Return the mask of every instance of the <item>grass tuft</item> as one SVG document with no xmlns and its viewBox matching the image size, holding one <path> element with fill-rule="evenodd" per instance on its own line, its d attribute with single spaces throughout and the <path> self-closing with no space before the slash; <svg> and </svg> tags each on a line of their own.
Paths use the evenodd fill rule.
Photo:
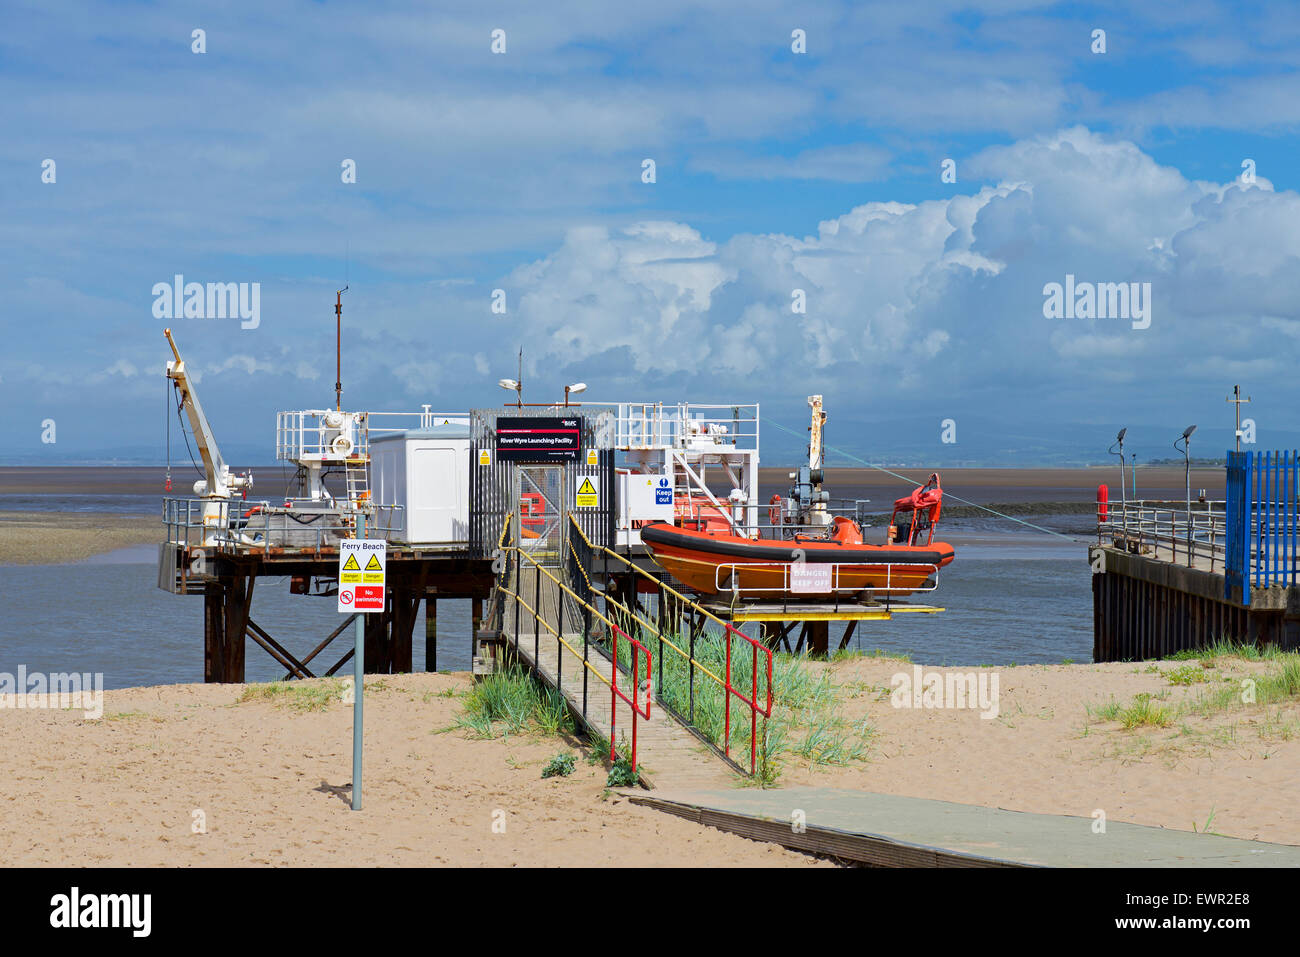
<svg viewBox="0 0 1300 957">
<path fill-rule="evenodd" d="M 1118 719 L 1125 730 L 1132 730 L 1139 727 L 1169 727 L 1173 721 L 1171 710 L 1165 706 L 1154 703 L 1151 694 L 1138 694 L 1130 706 L 1119 710 Z"/>
<path fill-rule="evenodd" d="M 470 731 L 473 736 L 483 739 L 533 732 L 548 735 L 558 735 L 572 730 L 572 721 L 566 705 L 558 693 L 543 687 L 521 668 L 514 666 L 484 677 L 476 683 L 465 696 L 463 712 L 457 717 L 455 726 Z"/>
<path fill-rule="evenodd" d="M 266 702 L 298 712 L 321 712 L 334 703 L 342 701 L 348 683 L 341 679 L 331 678 L 313 680 L 280 681 L 246 686 L 236 703 L 245 703 L 257 701 Z"/>
</svg>

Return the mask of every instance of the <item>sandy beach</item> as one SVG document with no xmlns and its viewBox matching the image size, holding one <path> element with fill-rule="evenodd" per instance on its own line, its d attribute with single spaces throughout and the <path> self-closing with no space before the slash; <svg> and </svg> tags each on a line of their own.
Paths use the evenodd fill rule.
<svg viewBox="0 0 1300 957">
<path fill-rule="evenodd" d="M 463 732 L 434 733 L 454 722 L 469 675 L 419 674 L 366 678 L 364 811 L 350 811 L 352 707 L 337 700 L 322 711 L 301 712 L 263 700 L 238 703 L 244 688 L 237 685 L 185 685 L 106 691 L 103 718 L 89 721 L 80 712 L 0 708 L 0 773 L 4 780 L 0 857 L 9 866 L 243 866 L 808 866 L 820 863 L 804 855 L 746 840 L 633 805 L 604 787 L 606 770 L 588 763 L 579 747 L 558 738 L 467 739 Z M 541 779 L 542 766 L 559 751 L 578 755 L 572 776 Z M 207 833 L 194 833 L 195 811 L 200 811 Z M 505 823 L 505 833 L 493 832 L 494 815 Z"/>
<path fill-rule="evenodd" d="M 244 685 L 189 685 L 107 691 L 103 718 L 91 721 L 77 711 L 0 708 L 0 771 L 6 781 L 0 855 L 8 864 L 163 865 L 809 866 L 826 863 L 627 804 L 572 739 L 536 736 L 473 741 L 464 731 L 437 732 L 453 723 L 470 676 L 418 674 L 367 678 L 364 812 L 349 811 L 351 707 L 338 700 L 315 712 L 262 700 L 241 701 Z M 828 769 L 791 761 L 779 784 L 832 786 L 1090 818 L 1100 809 L 1106 819 L 1300 845 L 1294 799 L 1300 779 L 1300 705 L 1245 708 L 1206 718 L 1181 719 L 1168 728 L 1127 731 L 1087 710 L 1148 692 L 1172 707 L 1207 686 L 1173 687 L 1168 676 L 1179 663 L 1040 666 L 983 670 L 999 676 L 999 715 L 985 720 L 977 710 L 918 710 L 890 705 L 891 675 L 912 670 L 912 663 L 884 658 L 805 665 L 830 672 L 846 715 L 873 728 L 865 762 Z M 1263 672 L 1265 663 L 1217 659 L 1213 679 L 1234 681 Z M 540 768 L 559 751 L 577 756 L 571 777 L 541 779 Z M 206 833 L 194 833 L 195 811 L 201 812 Z M 506 822 L 505 833 L 493 833 L 493 817 Z"/>
<path fill-rule="evenodd" d="M 875 731 L 866 764 L 851 768 L 790 767 L 781 783 L 843 787 L 1024 811 L 1090 817 L 1099 808 L 1111 820 L 1186 830 L 1204 828 L 1234 837 L 1300 845 L 1300 816 L 1295 813 L 1295 795 L 1300 792 L 1300 698 L 1280 706 L 1245 706 L 1207 717 L 1179 716 L 1166 728 L 1144 727 L 1130 730 L 1088 714 L 1113 700 L 1128 706 L 1138 694 L 1150 694 L 1158 704 L 1172 709 L 1202 693 L 1265 672 L 1267 664 L 1220 657 L 1213 668 L 1175 661 L 924 670 L 998 675 L 998 716 L 982 719 L 978 710 L 894 708 L 889 699 L 894 674 L 913 674 L 913 663 L 887 659 L 858 658 L 832 663 L 807 662 L 805 668 L 831 672 L 844 718 L 867 721 Z M 1180 668 L 1203 672 L 1207 681 L 1175 686 L 1168 676 Z"/>
<path fill-rule="evenodd" d="M 81 561 L 92 556 L 136 545 L 156 545 L 163 539 L 163 528 L 157 516 L 95 514 L 91 513 L 27 512 L 0 511 L 0 564 L 51 564 Z"/>
</svg>

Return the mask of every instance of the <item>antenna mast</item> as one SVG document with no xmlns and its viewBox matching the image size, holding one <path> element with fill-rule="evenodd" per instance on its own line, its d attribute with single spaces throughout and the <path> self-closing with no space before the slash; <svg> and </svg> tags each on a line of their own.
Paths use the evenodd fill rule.
<svg viewBox="0 0 1300 957">
<path fill-rule="evenodd" d="M 1241 451 L 1241 439 L 1242 435 L 1241 426 L 1240 405 L 1244 403 L 1251 403 L 1250 396 L 1244 399 L 1240 398 L 1240 386 L 1235 384 L 1233 396 L 1226 398 L 1225 401 L 1235 403 L 1235 426 L 1236 448 L 1237 453 Z"/>
<path fill-rule="evenodd" d="M 341 294 L 350 287 L 346 284 L 344 288 L 336 292 L 336 411 L 341 411 L 341 395 L 342 391 L 341 376 Z"/>
</svg>

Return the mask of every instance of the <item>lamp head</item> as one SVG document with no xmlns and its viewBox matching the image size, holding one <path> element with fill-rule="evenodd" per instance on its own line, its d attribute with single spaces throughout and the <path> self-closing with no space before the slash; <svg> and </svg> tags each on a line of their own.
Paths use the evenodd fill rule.
<svg viewBox="0 0 1300 957">
<path fill-rule="evenodd" d="M 1192 434 L 1196 431 L 1198 425 L 1192 425 L 1187 427 L 1182 434 L 1182 439 L 1189 439 Z"/>
<path fill-rule="evenodd" d="M 566 386 L 566 392 L 569 393 L 575 394 L 583 392 L 587 389 L 587 384 L 583 382 L 579 382 L 568 386 Z"/>
<path fill-rule="evenodd" d="M 519 382 L 513 379 L 503 378 L 499 380 L 498 385 L 503 389 L 509 391 L 517 391 L 519 387 Z"/>
</svg>

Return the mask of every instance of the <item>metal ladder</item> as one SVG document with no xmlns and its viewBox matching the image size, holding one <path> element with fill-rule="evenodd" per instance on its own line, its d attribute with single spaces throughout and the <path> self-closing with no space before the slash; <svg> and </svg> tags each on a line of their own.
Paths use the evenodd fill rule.
<svg viewBox="0 0 1300 957">
<path fill-rule="evenodd" d="M 348 458 L 345 463 L 346 490 L 349 503 L 355 507 L 367 506 L 370 500 L 369 473 L 369 456 L 365 455 Z"/>
</svg>

